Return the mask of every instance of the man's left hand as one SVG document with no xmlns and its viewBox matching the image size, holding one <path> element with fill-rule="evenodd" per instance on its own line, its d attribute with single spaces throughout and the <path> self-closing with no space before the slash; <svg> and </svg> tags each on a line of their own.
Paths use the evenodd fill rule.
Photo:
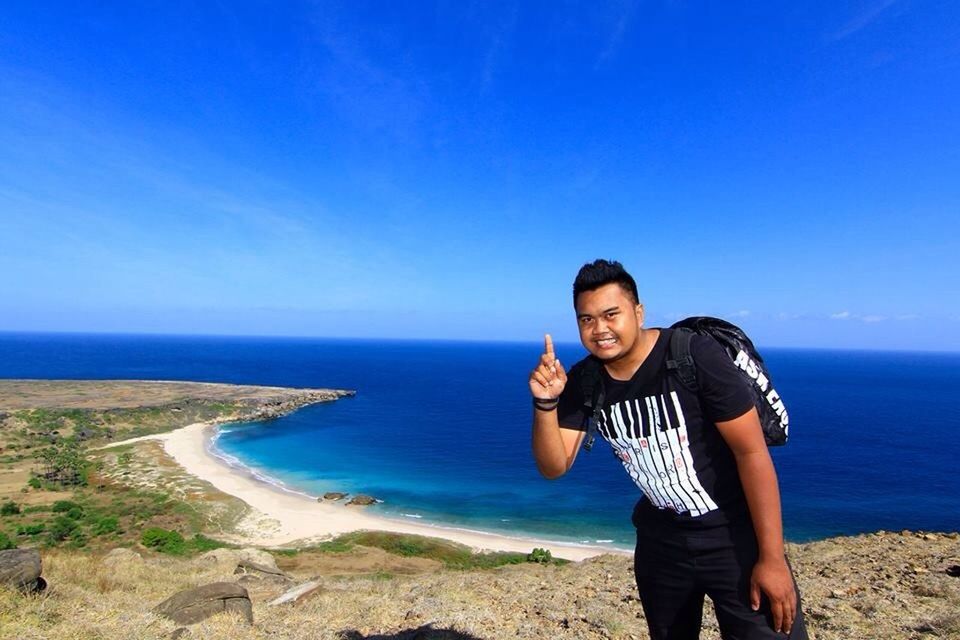
<svg viewBox="0 0 960 640">
<path fill-rule="evenodd" d="M 795 589 L 791 573 L 785 559 L 776 560 L 766 561 L 761 559 L 754 567 L 751 578 L 750 596 L 752 609 L 758 610 L 760 606 L 761 591 L 766 595 L 770 602 L 773 619 L 773 630 L 789 635 L 797 610 L 797 601 Z"/>
</svg>

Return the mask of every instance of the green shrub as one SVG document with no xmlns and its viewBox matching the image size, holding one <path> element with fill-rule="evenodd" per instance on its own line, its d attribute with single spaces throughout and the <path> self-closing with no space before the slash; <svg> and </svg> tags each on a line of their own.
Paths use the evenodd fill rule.
<svg viewBox="0 0 960 640">
<path fill-rule="evenodd" d="M 48 530 L 47 540 L 51 544 L 55 544 L 63 541 L 77 533 L 79 529 L 78 523 L 74 520 L 65 515 L 61 515 L 54 519 Z"/>
<path fill-rule="evenodd" d="M 70 518 L 74 520 L 79 520 L 83 517 L 84 513 L 81 507 L 75 507 L 67 511 L 65 515 Z"/>
<path fill-rule="evenodd" d="M 190 546 L 192 550 L 200 552 L 210 551 L 214 549 L 227 547 L 227 544 L 210 538 L 198 533 L 194 535 L 193 539 L 190 542 Z"/>
<path fill-rule="evenodd" d="M 48 504 L 38 504 L 24 507 L 21 511 L 23 514 L 27 514 L 41 512 L 47 512 L 51 511 L 51 506 Z"/>
<path fill-rule="evenodd" d="M 39 534 L 43 532 L 46 528 L 44 523 L 33 523 L 35 524 L 22 525 L 17 528 L 17 534 L 20 535 L 34 536 Z"/>
<path fill-rule="evenodd" d="M 506 565 L 511 565 L 520 564 L 526 562 L 526 555 L 521 553 L 509 552 L 487 552 L 483 553 L 474 553 L 468 554 L 458 557 L 453 557 L 443 560 L 448 567 L 456 569 L 490 569 Z"/>
<path fill-rule="evenodd" d="M 28 485 L 32 488 L 37 489 L 41 489 L 42 485 L 40 478 L 36 476 L 32 476 L 28 481 Z"/>
<path fill-rule="evenodd" d="M 10 537 L 4 531 L 0 531 L 0 550 L 5 550 L 12 549 L 16 548 L 16 545 Z"/>
<path fill-rule="evenodd" d="M 4 502 L 0 508 L 0 515 L 4 516 L 11 515 L 15 515 L 21 512 L 19 505 L 17 503 L 8 500 Z"/>
<path fill-rule="evenodd" d="M 77 529 L 71 533 L 69 546 L 76 548 L 78 548 L 86 546 L 88 540 L 88 536 L 81 530 Z"/>
<path fill-rule="evenodd" d="M 175 555 L 181 555 L 185 553 L 187 549 L 185 540 L 181 534 L 175 531 L 171 531 L 156 527 L 145 529 L 141 537 L 141 541 L 144 546 L 155 549 L 159 552 Z"/>
<path fill-rule="evenodd" d="M 54 502 L 51 510 L 55 513 L 63 513 L 71 511 L 72 509 L 76 509 L 81 508 L 78 504 L 72 501 L 68 500 L 61 500 Z"/>
<path fill-rule="evenodd" d="M 549 550 L 541 548 L 534 548 L 530 554 L 528 554 L 527 559 L 528 562 L 543 564 L 549 564 L 552 560 L 552 555 Z"/>
<path fill-rule="evenodd" d="M 105 535 L 118 532 L 119 530 L 118 518 L 113 516 L 100 517 L 92 523 L 91 530 L 95 536 Z"/>
<path fill-rule="evenodd" d="M 354 546 L 351 542 L 339 538 L 322 542 L 315 546 L 315 550 L 326 553 L 343 553 L 351 550 Z"/>
</svg>

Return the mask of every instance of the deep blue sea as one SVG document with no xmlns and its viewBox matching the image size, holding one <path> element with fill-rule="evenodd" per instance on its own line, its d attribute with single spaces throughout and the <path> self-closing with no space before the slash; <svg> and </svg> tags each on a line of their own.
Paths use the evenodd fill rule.
<svg viewBox="0 0 960 640">
<path fill-rule="evenodd" d="M 227 426 L 216 444 L 223 453 L 291 488 L 315 495 L 331 489 L 368 493 L 385 501 L 374 508 L 386 515 L 451 526 L 631 547 L 630 510 L 639 493 L 602 441 L 589 453 L 581 452 L 574 468 L 560 480 L 548 481 L 537 475 L 530 452 L 530 405 L 526 377 L 539 356 L 541 344 L 38 334 L 0 334 L 0 378 L 135 379 L 179 380 L 354 389 L 357 397 L 305 408 L 277 421 Z M 885 529 L 960 530 L 960 354 L 762 349 L 765 358 L 790 412 L 791 438 L 787 446 L 772 450 L 781 483 L 786 536 L 794 541 Z M 570 364 L 583 355 L 580 345 L 557 345 L 558 357 Z"/>
</svg>

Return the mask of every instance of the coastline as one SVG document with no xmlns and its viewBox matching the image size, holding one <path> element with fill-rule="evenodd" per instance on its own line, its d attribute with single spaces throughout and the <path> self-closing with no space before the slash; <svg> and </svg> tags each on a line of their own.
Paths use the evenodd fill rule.
<svg viewBox="0 0 960 640">
<path fill-rule="evenodd" d="M 282 546 L 297 541 L 307 543 L 359 530 L 376 530 L 443 538 L 483 551 L 506 551 L 527 553 L 536 547 L 548 548 L 555 557 L 576 561 L 605 554 L 630 555 L 627 551 L 617 548 L 559 542 L 421 523 L 410 523 L 364 512 L 362 507 L 348 507 L 339 503 L 323 503 L 306 495 L 291 491 L 257 478 L 252 473 L 233 467 L 209 450 L 221 421 L 195 423 L 167 433 L 143 436 L 109 444 L 106 448 L 147 440 L 158 440 L 167 454 L 189 474 L 242 501 L 254 512 L 248 518 L 256 523 L 242 529 L 243 543 L 261 546 Z"/>
</svg>

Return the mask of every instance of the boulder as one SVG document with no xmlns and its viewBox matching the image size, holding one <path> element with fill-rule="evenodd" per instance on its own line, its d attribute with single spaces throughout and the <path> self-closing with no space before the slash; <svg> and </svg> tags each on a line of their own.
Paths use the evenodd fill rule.
<svg viewBox="0 0 960 640">
<path fill-rule="evenodd" d="M 114 567 L 131 563 L 135 563 L 139 564 L 143 563 L 143 559 L 140 553 L 126 548 L 115 548 L 108 553 L 103 557 L 102 562 L 105 566 Z"/>
<path fill-rule="evenodd" d="M 374 504 L 378 502 L 378 500 L 371 496 L 362 494 L 358 494 L 351 499 L 347 504 L 348 505 L 365 506 Z"/>
<path fill-rule="evenodd" d="M 321 501 L 327 500 L 332 501 L 338 501 L 346 497 L 348 494 L 341 492 L 326 492 L 323 496 Z"/>
<path fill-rule="evenodd" d="M 291 579 L 289 575 L 277 568 L 275 564 L 271 566 L 261 564 L 241 559 L 236 568 L 233 574 L 250 575 L 262 578 L 278 578 L 285 581 Z"/>
<path fill-rule="evenodd" d="M 216 582 L 176 593 L 152 609 L 155 613 L 170 619 L 178 624 L 187 625 L 198 623 L 216 614 L 226 612 L 239 612 L 249 624 L 253 623 L 252 605 L 247 590 L 236 583 Z"/>
<path fill-rule="evenodd" d="M 196 558 L 195 563 L 203 565 L 213 565 L 231 571 L 236 567 L 240 559 L 237 551 L 232 549 L 219 548 L 203 553 Z"/>
<path fill-rule="evenodd" d="M 236 569 L 244 563 L 261 567 L 267 571 L 282 574 L 282 572 L 277 566 L 274 556 L 266 551 L 254 548 L 236 549 L 226 549 L 222 548 L 212 550 L 198 556 L 195 562 L 202 565 L 212 565 L 221 570 L 232 573 L 239 573 Z"/>
<path fill-rule="evenodd" d="M 238 553 L 239 562 L 247 562 L 266 567 L 278 572 L 280 571 L 277 566 L 275 557 L 270 553 L 262 549 L 250 548 L 238 549 Z"/>
<path fill-rule="evenodd" d="M 12 549 L 0 551 L 0 584 L 17 589 L 24 593 L 38 593 L 44 590 L 47 582 L 41 577 L 42 565 L 41 557 L 37 549 Z"/>
</svg>

